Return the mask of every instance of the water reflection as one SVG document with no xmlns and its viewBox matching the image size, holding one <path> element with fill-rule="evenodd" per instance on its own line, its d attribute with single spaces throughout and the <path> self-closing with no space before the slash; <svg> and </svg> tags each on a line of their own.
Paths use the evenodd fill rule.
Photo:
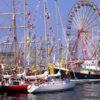
<svg viewBox="0 0 100 100">
<path fill-rule="evenodd" d="M 36 95 L 28 94 L 29 100 L 70 100 L 74 100 L 73 95 L 74 95 L 74 91 L 69 91 L 65 92 L 61 92 L 50 94 L 51 93 L 46 94 L 48 93 L 44 94 L 40 94 Z M 66 98 L 67 98 L 68 99 L 66 99 Z"/>
<path fill-rule="evenodd" d="M 80 86 L 80 88 L 78 85 L 78 89 L 76 89 L 75 95 L 79 98 L 81 98 L 81 100 L 100 100 L 100 86 L 99 88 L 100 84 L 96 84 L 92 83 L 93 84 L 85 84 Z"/>
<path fill-rule="evenodd" d="M 91 84 L 77 85 L 74 90 L 71 91 L 61 92 L 52 93 L 40 94 L 35 95 L 31 94 L 1 94 L 0 96 L 0 100 L 100 100 L 100 83 L 98 84 Z"/>
</svg>

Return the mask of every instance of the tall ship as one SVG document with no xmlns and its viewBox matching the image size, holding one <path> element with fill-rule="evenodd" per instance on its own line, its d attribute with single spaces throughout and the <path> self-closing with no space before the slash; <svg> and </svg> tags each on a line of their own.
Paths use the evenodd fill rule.
<svg viewBox="0 0 100 100">
<path fill-rule="evenodd" d="M 25 79 L 25 75 L 30 73 L 30 71 L 28 67 L 32 65 L 34 63 L 32 62 L 30 63 L 28 59 L 30 58 L 28 57 L 30 48 L 33 50 L 34 48 L 32 45 L 35 39 L 34 37 L 33 39 L 33 33 L 34 35 L 33 28 L 31 12 L 29 10 L 27 0 L 9 0 L 7 1 L 2 1 L 1 4 L 4 8 L 1 7 L 0 10 L 0 47 L 0 84 L 0 91 L 3 92 L 8 92 L 6 93 L 15 92 L 27 92 L 27 87 L 29 84 L 29 82 Z M 25 70 L 26 68 L 28 71 L 27 73 Z"/>
</svg>

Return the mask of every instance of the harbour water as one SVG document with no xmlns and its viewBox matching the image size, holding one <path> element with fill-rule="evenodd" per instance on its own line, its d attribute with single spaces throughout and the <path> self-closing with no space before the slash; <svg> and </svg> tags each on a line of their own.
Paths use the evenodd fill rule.
<svg viewBox="0 0 100 100">
<path fill-rule="evenodd" d="M 61 92 L 52 93 L 38 94 L 32 95 L 34 94 L 4 94 L 0 95 L 0 100 L 100 100 L 100 83 L 93 83 L 89 84 L 77 85 L 74 90 Z"/>
</svg>

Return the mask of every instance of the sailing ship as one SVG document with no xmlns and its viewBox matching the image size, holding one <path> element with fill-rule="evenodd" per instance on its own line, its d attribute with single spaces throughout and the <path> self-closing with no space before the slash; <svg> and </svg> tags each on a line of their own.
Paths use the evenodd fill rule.
<svg viewBox="0 0 100 100">
<path fill-rule="evenodd" d="M 61 91 L 74 89 L 75 85 L 75 82 L 71 82 L 70 79 L 65 78 L 65 79 L 60 76 L 62 76 L 59 69 L 58 73 L 55 74 L 55 63 L 51 58 L 53 57 L 51 56 L 54 48 L 52 48 L 56 46 L 51 46 L 48 38 L 47 37 L 47 30 L 46 21 L 45 23 L 45 40 L 46 46 L 45 44 L 46 52 L 46 61 L 45 59 L 46 63 L 47 69 L 48 72 L 46 77 L 44 77 L 44 81 L 42 84 L 40 79 L 39 83 L 38 80 L 30 85 L 29 85 L 27 89 L 29 93 L 39 93 L 50 92 Z M 48 3 L 47 0 L 45 0 L 44 7 L 45 13 L 45 17 L 46 15 L 45 20 L 47 21 L 50 20 L 50 15 L 48 9 L 48 5 L 47 7 Z M 57 55 L 58 60 L 62 58 L 58 56 L 60 56 L 61 55 Z M 59 48 L 58 51 L 59 52 L 60 52 Z M 58 3 L 56 2 L 55 0 L 56 4 Z M 58 7 L 57 5 L 55 6 Z M 48 43 L 49 41 L 49 45 Z M 53 55 L 54 57 L 54 54 Z"/>
<path fill-rule="evenodd" d="M 61 92 L 62 91 L 74 89 L 75 85 L 75 83 L 68 80 L 65 81 L 64 79 L 64 81 L 60 80 L 51 80 L 53 81 L 49 81 L 43 84 L 38 85 L 34 84 L 28 86 L 28 92 L 31 93 L 42 93 L 47 92 L 45 93 L 52 92 L 56 92 L 60 91 Z"/>
<path fill-rule="evenodd" d="M 1 68 L 0 73 L 2 73 L 1 84 L 0 86 L 2 87 L 0 90 L 0 92 L 4 92 L 11 93 L 17 92 L 20 93 L 27 92 L 27 87 L 29 83 L 27 83 L 23 76 L 27 73 L 22 72 L 21 70 L 25 71 L 22 69 L 24 68 L 20 68 L 25 65 L 24 62 L 25 58 L 24 60 L 23 54 L 25 51 L 22 52 L 20 48 L 20 47 L 22 44 L 26 45 L 22 42 L 19 42 L 20 38 L 18 35 L 18 31 L 23 32 L 25 36 L 25 28 L 28 29 L 25 27 L 28 27 L 26 23 L 23 23 L 25 24 L 21 26 L 21 23 L 19 26 L 20 20 L 17 24 L 18 18 L 20 16 L 25 16 L 20 18 L 24 18 L 24 22 L 26 19 L 25 15 L 26 16 L 31 15 L 27 12 L 26 11 L 26 3 L 28 2 L 24 1 L 23 6 L 24 4 L 23 9 L 23 13 L 16 10 L 16 2 L 18 1 L 14 0 L 10 1 L 12 2 L 8 1 L 10 5 L 11 9 L 10 8 L 8 12 L 12 11 L 10 12 L 12 13 L 2 13 L 0 14 L 1 16 L 5 16 L 7 17 L 6 20 L 12 19 L 10 20 L 10 24 L 9 22 L 6 24 L 7 26 L 2 25 L 0 28 L 2 31 L 0 32 L 8 32 L 10 29 L 10 33 L 8 35 L 8 33 L 6 34 L 7 38 L 5 42 L 2 38 L 1 41 L 0 46 L 2 47 L 0 48 L 1 54 L 1 63 L 4 63 L 5 67 L 6 68 Z M 3 45 L 3 50 L 2 48 Z M 28 21 L 27 23 L 29 23 Z M 19 67 L 20 65 L 21 67 Z"/>
</svg>

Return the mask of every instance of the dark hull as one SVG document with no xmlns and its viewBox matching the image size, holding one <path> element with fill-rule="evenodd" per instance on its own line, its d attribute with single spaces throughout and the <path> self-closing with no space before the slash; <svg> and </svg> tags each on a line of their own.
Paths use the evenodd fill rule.
<svg viewBox="0 0 100 100">
<path fill-rule="evenodd" d="M 86 74 L 78 72 L 73 72 L 75 73 L 71 72 L 70 71 L 70 75 L 73 80 L 74 78 L 81 79 L 100 79 L 100 75 L 94 74 Z"/>
<path fill-rule="evenodd" d="M 86 74 L 78 72 L 74 72 L 70 71 L 68 75 L 66 76 L 69 77 L 72 79 L 100 79 L 100 74 Z M 65 71 L 63 70 L 61 70 L 61 77 L 64 78 L 66 77 Z M 57 69 L 55 69 L 56 74 L 59 70 Z"/>
<path fill-rule="evenodd" d="M 0 85 L 0 94 L 3 93 L 5 93 L 6 89 L 6 87 L 2 85 Z"/>
</svg>

